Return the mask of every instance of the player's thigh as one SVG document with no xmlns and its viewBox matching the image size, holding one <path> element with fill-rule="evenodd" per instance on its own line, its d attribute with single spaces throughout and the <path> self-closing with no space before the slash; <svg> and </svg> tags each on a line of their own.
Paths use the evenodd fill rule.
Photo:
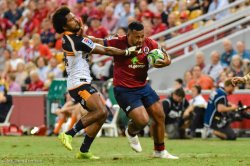
<svg viewBox="0 0 250 166">
<path fill-rule="evenodd" d="M 160 123 L 158 122 L 163 122 L 164 124 L 165 120 L 165 113 L 164 113 L 162 105 L 160 101 L 159 100 L 157 101 L 148 107 L 147 110 L 148 114 L 152 117 L 154 121 Z"/>
<path fill-rule="evenodd" d="M 128 113 L 128 117 L 132 119 L 133 121 L 134 122 L 139 125 L 144 126 L 148 124 L 149 122 L 149 117 L 147 112 L 144 106 L 140 106 L 140 107 L 135 108 Z"/>
<path fill-rule="evenodd" d="M 69 92 L 71 96 L 76 102 L 80 103 L 82 107 L 88 111 L 105 110 L 105 106 L 102 100 L 101 99 L 100 95 L 96 89 L 89 84 L 85 84 L 75 89 L 69 91 Z"/>
<path fill-rule="evenodd" d="M 142 123 L 147 122 L 148 122 L 149 119 L 148 114 L 141 100 L 141 94 L 136 91 L 130 92 L 132 91 L 127 90 L 124 88 L 114 88 L 114 92 L 116 100 L 119 105 L 129 118 L 131 118 L 134 122 L 142 124 Z"/>
<path fill-rule="evenodd" d="M 159 102 L 159 97 L 153 89 L 148 85 L 145 88 L 145 89 L 142 100 L 143 104 L 147 110 L 147 111 L 154 120 L 158 122 L 160 121 L 164 121 L 165 117 L 164 110 L 163 112 L 163 107 L 160 101 Z"/>
</svg>

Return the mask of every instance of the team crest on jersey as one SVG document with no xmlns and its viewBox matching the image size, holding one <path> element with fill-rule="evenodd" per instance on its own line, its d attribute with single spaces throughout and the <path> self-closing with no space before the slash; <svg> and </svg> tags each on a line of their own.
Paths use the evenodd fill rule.
<svg viewBox="0 0 250 166">
<path fill-rule="evenodd" d="M 146 54 L 150 53 L 149 52 L 149 46 L 148 48 L 147 46 L 143 48 L 143 52 Z"/>
<path fill-rule="evenodd" d="M 94 44 L 93 41 L 87 38 L 85 38 L 82 40 L 82 44 L 83 43 L 90 47 L 93 47 Z"/>
</svg>

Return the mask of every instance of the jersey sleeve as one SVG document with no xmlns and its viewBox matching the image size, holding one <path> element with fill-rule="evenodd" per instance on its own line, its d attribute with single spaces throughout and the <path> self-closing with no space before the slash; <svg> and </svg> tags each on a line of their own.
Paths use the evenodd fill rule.
<svg viewBox="0 0 250 166">
<path fill-rule="evenodd" d="M 154 40 L 149 38 L 147 38 L 151 46 L 151 50 L 156 49 L 160 49 L 160 47 L 158 43 Z"/>
<path fill-rule="evenodd" d="M 75 40 L 75 49 L 78 51 L 90 52 L 88 53 L 92 52 L 92 51 L 95 47 L 96 45 L 95 44 L 91 39 L 87 38 L 83 37 L 85 38 L 77 36 L 77 40 Z"/>
<path fill-rule="evenodd" d="M 114 37 L 110 39 L 104 39 L 104 46 L 109 47 L 117 47 L 118 44 L 120 40 L 119 37 Z"/>
</svg>

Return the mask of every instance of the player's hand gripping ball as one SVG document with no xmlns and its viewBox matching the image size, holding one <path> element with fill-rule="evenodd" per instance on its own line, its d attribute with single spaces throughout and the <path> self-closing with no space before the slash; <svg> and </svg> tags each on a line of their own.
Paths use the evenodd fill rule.
<svg viewBox="0 0 250 166">
<path fill-rule="evenodd" d="M 159 61 L 163 61 L 165 57 L 164 58 L 164 53 L 159 49 L 154 49 L 150 51 L 147 56 L 149 64 L 152 66 L 153 66 L 159 62 Z"/>
</svg>

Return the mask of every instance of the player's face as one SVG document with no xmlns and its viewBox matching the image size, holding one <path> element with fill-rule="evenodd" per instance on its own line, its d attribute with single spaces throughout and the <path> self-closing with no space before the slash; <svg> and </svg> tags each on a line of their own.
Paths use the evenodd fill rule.
<svg viewBox="0 0 250 166">
<path fill-rule="evenodd" d="M 130 45 L 135 46 L 142 47 L 144 40 L 144 30 L 140 31 L 132 30 L 134 31 L 129 31 L 128 36 L 128 40 Z"/>
<path fill-rule="evenodd" d="M 66 14 L 67 24 L 65 27 L 65 30 L 72 32 L 78 32 L 80 30 L 81 26 L 80 27 L 80 22 L 73 13 L 70 12 L 67 16 Z"/>
</svg>

